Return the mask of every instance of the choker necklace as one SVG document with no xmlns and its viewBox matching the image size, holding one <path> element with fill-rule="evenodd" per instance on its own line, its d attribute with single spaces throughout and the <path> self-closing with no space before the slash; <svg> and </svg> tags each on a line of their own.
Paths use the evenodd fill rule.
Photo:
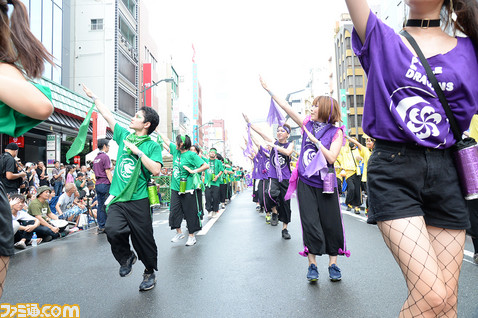
<svg viewBox="0 0 478 318">
<path fill-rule="evenodd" d="M 440 27 L 441 21 L 440 19 L 408 19 L 406 25 L 408 27 L 419 27 L 423 28 L 436 27 Z"/>
</svg>

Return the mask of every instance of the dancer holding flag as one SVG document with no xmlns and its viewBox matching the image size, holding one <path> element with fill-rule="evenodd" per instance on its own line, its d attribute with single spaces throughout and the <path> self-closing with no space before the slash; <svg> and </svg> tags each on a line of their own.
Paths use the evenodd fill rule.
<svg viewBox="0 0 478 318">
<path fill-rule="evenodd" d="M 333 165 L 344 142 L 342 129 L 333 125 L 341 120 L 339 104 L 331 97 L 321 96 L 314 99 L 311 110 L 311 115 L 305 118 L 299 114 L 284 100 L 279 98 L 270 91 L 264 81 L 260 78 L 261 83 L 263 87 L 286 113 L 304 130 L 303 134 L 301 152 L 297 165 L 290 180 L 291 185 L 285 198 L 289 198 L 292 190 L 297 186 L 297 192 L 300 216 L 302 225 L 304 249 L 300 254 L 308 257 L 309 265 L 307 276 L 308 281 L 317 281 L 319 276 L 316 259 L 316 255 L 329 254 L 329 278 L 333 281 L 341 280 L 341 271 L 337 265 L 337 255 L 342 254 L 350 255 L 345 246 L 345 241 L 336 184 L 332 193 L 323 193 L 324 187 L 323 176 L 330 172 L 334 174 Z"/>
<path fill-rule="evenodd" d="M 248 126 L 261 136 L 271 148 L 269 159 L 270 161 L 270 168 L 268 174 L 268 183 L 266 201 L 266 205 L 271 209 L 272 213 L 271 225 L 276 227 L 279 221 L 283 222 L 282 235 L 283 239 L 290 239 L 291 237 L 288 231 L 287 226 L 291 219 L 290 200 L 285 200 L 284 197 L 287 191 L 289 184 L 289 179 L 291 174 L 290 165 L 290 157 L 294 150 L 294 142 L 288 142 L 288 140 L 291 129 L 289 125 L 284 123 L 279 123 L 277 130 L 277 139 L 274 143 L 272 138 L 265 133 L 256 125 L 250 123 L 247 116 L 243 114 Z M 271 104 L 271 108 L 276 106 Z"/>
<path fill-rule="evenodd" d="M 159 117 L 155 110 L 149 107 L 142 107 L 131 120 L 129 128 L 135 131 L 131 134 L 128 130 L 117 124 L 112 113 L 99 99 L 93 92 L 83 85 L 83 91 L 92 99 L 101 115 L 105 118 L 114 134 L 113 139 L 119 145 L 115 171 L 110 189 L 110 195 L 108 207 L 108 216 L 105 228 L 113 255 L 120 264 L 119 275 L 123 277 L 130 275 L 132 271 L 132 266 L 137 260 L 135 253 L 131 250 L 129 242 L 130 235 L 134 248 L 145 267 L 142 283 L 139 288 L 141 292 L 152 289 L 155 285 L 156 280 L 154 271 L 157 270 L 157 247 L 153 235 L 151 208 L 148 197 L 147 184 L 152 174 L 159 175 L 162 165 L 161 147 L 148 136 L 156 129 L 159 122 Z"/>
</svg>

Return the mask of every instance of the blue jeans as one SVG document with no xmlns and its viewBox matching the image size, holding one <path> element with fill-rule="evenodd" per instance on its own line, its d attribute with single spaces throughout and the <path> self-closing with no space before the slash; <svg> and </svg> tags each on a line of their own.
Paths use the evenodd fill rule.
<svg viewBox="0 0 478 318">
<path fill-rule="evenodd" d="M 62 193 L 63 185 L 61 181 L 59 182 L 55 182 L 54 184 L 54 188 L 56 196 L 60 196 Z"/>
<path fill-rule="evenodd" d="M 95 187 L 96 191 L 98 204 L 97 205 L 97 217 L 98 227 L 104 229 L 107 217 L 105 209 L 105 202 L 109 195 L 110 185 L 111 184 L 97 184 Z"/>
</svg>

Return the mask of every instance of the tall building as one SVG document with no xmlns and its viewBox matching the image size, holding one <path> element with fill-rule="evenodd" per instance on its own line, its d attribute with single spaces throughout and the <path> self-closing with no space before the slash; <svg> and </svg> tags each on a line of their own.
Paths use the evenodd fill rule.
<svg viewBox="0 0 478 318">
<path fill-rule="evenodd" d="M 72 76 L 77 92 L 81 90 L 80 83 L 85 83 L 93 89 L 96 93 L 114 112 L 126 116 L 133 116 L 140 105 L 139 92 L 140 83 L 139 78 L 140 74 L 139 59 L 139 8 L 136 0 L 74 0 L 72 7 L 74 22 L 74 64 Z"/>
<path fill-rule="evenodd" d="M 204 126 L 204 144 L 208 149 L 212 148 L 216 148 L 219 153 L 224 156 L 225 154 L 227 157 L 227 152 L 228 148 L 226 144 L 227 144 L 227 136 L 224 121 L 223 119 L 215 119 L 211 121 L 214 124 L 210 125 Z"/>
<path fill-rule="evenodd" d="M 351 44 L 351 37 L 353 26 L 349 14 L 342 14 L 341 21 L 337 23 L 336 33 L 334 38 L 337 81 L 337 99 L 341 105 L 342 115 L 342 121 L 346 128 L 349 135 L 360 139 L 363 134 L 362 125 L 362 121 L 364 101 L 367 80 L 363 69 L 358 58 L 353 52 Z"/>
</svg>

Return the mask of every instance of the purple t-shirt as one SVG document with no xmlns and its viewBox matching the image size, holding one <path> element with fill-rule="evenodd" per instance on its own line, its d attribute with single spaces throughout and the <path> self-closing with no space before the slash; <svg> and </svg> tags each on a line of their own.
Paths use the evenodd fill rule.
<svg viewBox="0 0 478 318">
<path fill-rule="evenodd" d="M 363 45 L 355 29 L 352 38 L 352 46 L 368 76 L 362 127 L 365 133 L 374 138 L 404 143 L 416 143 L 425 147 L 445 149 L 456 143 L 444 110 L 427 78 L 425 69 L 395 31 L 380 20 L 371 12 L 367 23 L 365 43 Z M 472 116 L 478 111 L 478 66 L 477 53 L 470 38 L 457 37 L 457 47 L 444 54 L 438 54 L 427 59 L 433 70 L 462 131 L 468 130 Z"/>
<path fill-rule="evenodd" d="M 258 153 L 254 156 L 253 160 L 253 164 L 252 177 L 254 179 L 259 179 L 259 160 L 258 156 L 260 156 L 260 154 Z"/>
<path fill-rule="evenodd" d="M 110 182 L 106 174 L 105 169 L 111 169 L 111 164 L 109 156 L 106 153 L 99 151 L 93 162 L 93 168 L 95 175 L 96 180 L 96 184 L 110 184 Z"/>
<path fill-rule="evenodd" d="M 290 179 L 291 174 L 290 165 L 290 157 L 283 154 L 279 151 L 277 151 L 279 167 L 282 174 L 282 179 Z M 271 178 L 278 179 L 276 167 L 275 162 L 276 152 L 273 148 L 270 152 L 269 162 L 270 160 L 270 168 L 268 172 L 268 177 Z M 284 148 L 288 148 L 289 142 L 283 144 L 276 141 L 274 144 Z"/>
</svg>

